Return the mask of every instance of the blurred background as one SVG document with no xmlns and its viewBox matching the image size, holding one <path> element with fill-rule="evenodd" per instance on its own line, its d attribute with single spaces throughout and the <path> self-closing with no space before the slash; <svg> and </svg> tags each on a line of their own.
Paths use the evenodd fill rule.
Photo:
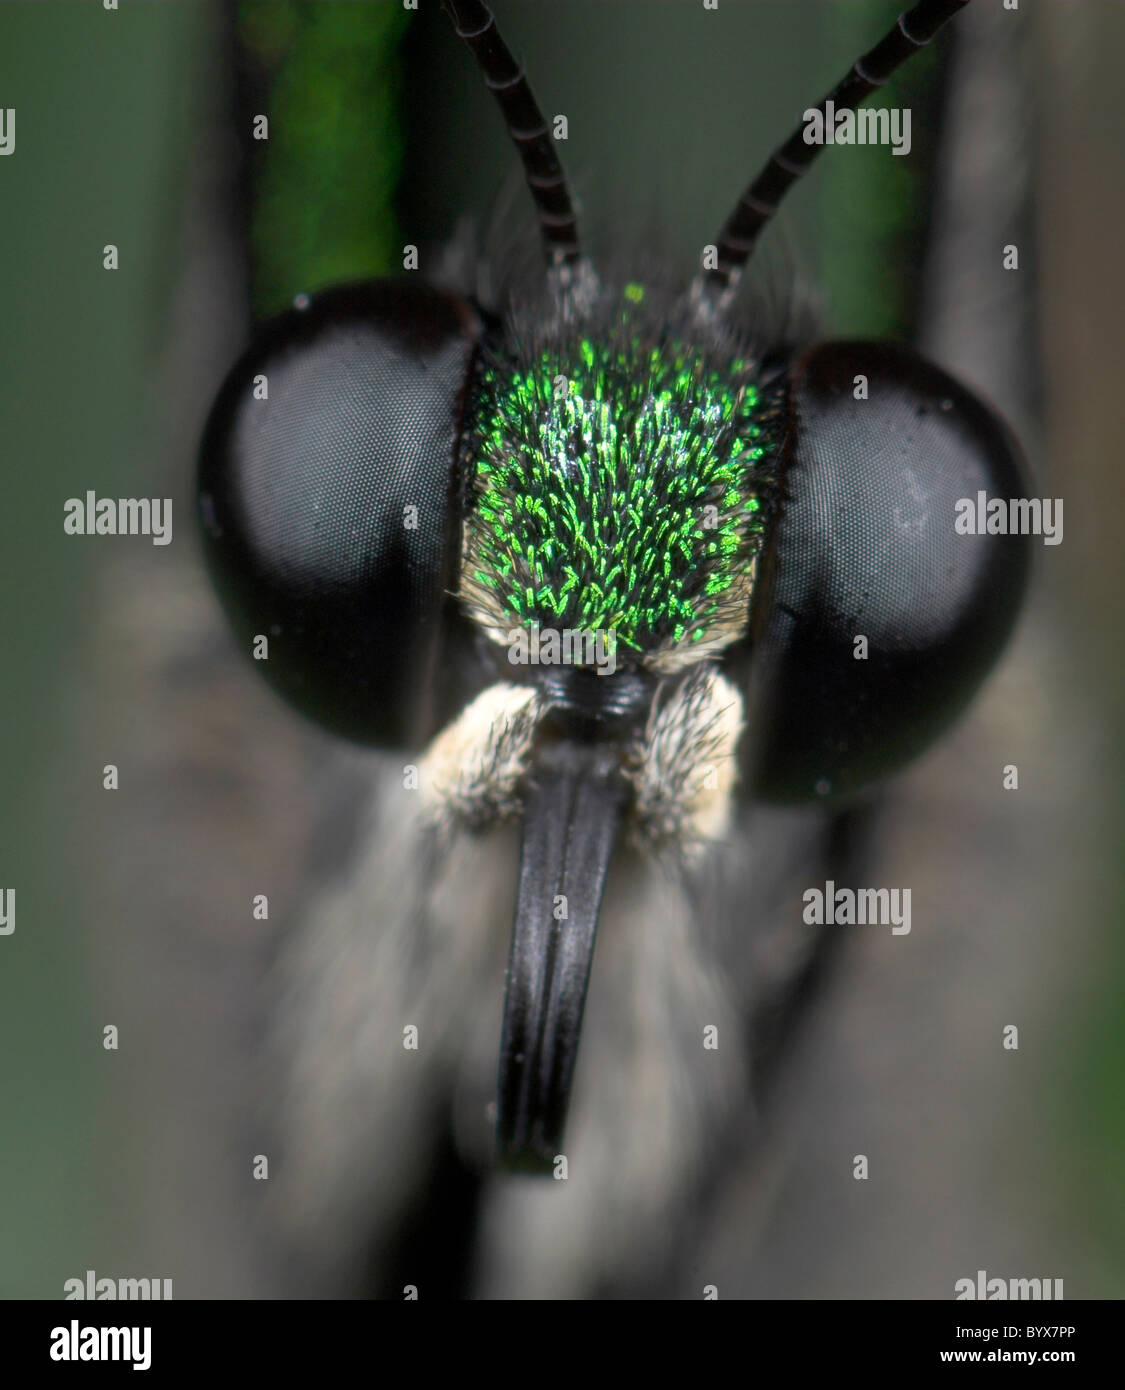
<svg viewBox="0 0 1125 1390">
<path fill-rule="evenodd" d="M 0 161 L 0 768 L 0 888 L 16 889 L 16 932 L 0 941 L 0 1294 L 54 1299 L 82 1273 L 174 1278 L 176 1296 L 263 1297 L 277 1291 L 269 1254 L 255 1239 L 244 1177 L 256 985 L 272 942 L 244 905 L 267 882 L 272 904 L 300 904 L 311 865 L 327 862 L 317 807 L 348 800 L 353 759 L 281 707 L 234 652 L 201 571 L 194 519 L 193 456 L 210 399 L 257 319 L 330 282 L 396 271 L 406 241 L 432 256 L 459 227 L 512 197 L 513 154 L 477 71 L 432 0 L 410 13 L 397 3 L 64 3 L 0 6 L 0 107 L 16 109 L 16 152 Z M 762 242 L 764 273 L 817 285 L 829 332 L 909 337 L 1001 407 L 1024 441 L 1040 495 L 1065 499 L 1065 542 L 1038 550 L 1034 594 L 1008 656 L 963 724 L 889 791 L 876 817 L 877 883 L 909 884 L 930 913 L 907 951 L 857 935 L 791 1041 L 765 1120 L 685 1228 L 686 1296 L 706 1277 L 728 1296 L 949 1297 L 960 1275 L 1064 1277 L 1068 1298 L 1125 1294 L 1125 951 L 1121 791 L 1121 407 L 1125 128 L 1118 101 L 1125 9 L 1111 0 L 1035 0 L 1014 13 L 980 0 L 887 90 L 885 104 L 912 106 L 914 154 L 898 160 L 882 148 L 827 152 Z M 893 21 L 898 3 L 656 0 L 498 4 L 496 13 L 546 112 L 570 118 L 564 155 L 594 247 L 653 238 L 690 265 L 772 147 Z M 64 536 L 63 502 L 91 489 L 100 496 L 173 498 L 174 542 Z M 870 1153 L 887 1180 L 858 1185 L 837 1156 Z M 999 268 L 1007 242 L 1020 246 L 1019 272 Z M 1020 1026 L 1019 1052 L 1000 1048 L 1007 1023 Z M 1019 791 L 1001 789 L 1006 763 L 1019 765 Z M 102 790 L 106 764 L 119 766 L 120 789 Z M 120 1027 L 119 1050 L 102 1048 L 105 1025 Z M 269 115 L 269 141 L 251 138 L 259 113 Z M 119 269 L 103 269 L 105 245 L 118 246 Z"/>
</svg>

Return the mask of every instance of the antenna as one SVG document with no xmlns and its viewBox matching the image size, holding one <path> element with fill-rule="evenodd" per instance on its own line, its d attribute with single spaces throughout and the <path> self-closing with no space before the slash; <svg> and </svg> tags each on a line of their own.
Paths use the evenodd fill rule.
<svg viewBox="0 0 1125 1390">
<path fill-rule="evenodd" d="M 508 134 L 516 145 L 535 206 L 548 264 L 552 267 L 581 261 L 575 215 L 564 173 L 545 121 L 524 73 L 500 35 L 493 14 L 481 0 L 442 0 L 453 21 L 456 32 L 473 53 L 489 90 L 493 93 L 502 112 Z"/>
<path fill-rule="evenodd" d="M 804 174 L 824 146 L 804 141 L 804 122 L 770 156 L 766 164 L 747 187 L 723 227 L 717 242 L 717 266 L 702 272 L 702 286 L 714 296 L 734 287 L 762 231 L 793 184 Z M 921 48 L 927 46 L 942 26 L 967 4 L 969 0 L 924 0 L 901 14 L 893 27 L 876 46 L 857 60 L 842 80 L 820 101 L 817 108 L 824 117 L 829 101 L 835 109 L 854 109 L 868 96 L 886 82 L 896 69 Z"/>
</svg>

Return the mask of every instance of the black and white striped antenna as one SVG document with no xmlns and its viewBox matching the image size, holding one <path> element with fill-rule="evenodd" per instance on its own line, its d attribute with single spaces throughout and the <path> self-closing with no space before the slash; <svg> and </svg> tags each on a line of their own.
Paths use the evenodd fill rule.
<svg viewBox="0 0 1125 1390">
<path fill-rule="evenodd" d="M 746 188 L 723 227 L 716 244 L 716 264 L 701 273 L 700 287 L 712 297 L 733 289 L 762 232 L 790 188 L 808 169 L 824 145 L 804 141 L 804 122 L 770 156 L 766 164 Z M 857 59 L 843 79 L 820 101 L 817 108 L 824 117 L 829 101 L 835 109 L 854 109 L 883 84 L 911 56 L 930 43 L 942 26 L 967 4 L 970 0 L 923 0 L 900 15 L 895 25 L 874 48 Z"/>
<path fill-rule="evenodd" d="M 501 109 L 508 133 L 517 148 L 535 208 L 548 264 L 552 267 L 577 263 L 583 259 L 578 239 L 576 218 L 567 183 L 546 122 L 532 92 L 522 67 L 518 64 L 502 38 L 490 9 L 480 0 L 442 0 L 459 37 L 467 44 L 477 61 L 485 82 Z"/>
</svg>

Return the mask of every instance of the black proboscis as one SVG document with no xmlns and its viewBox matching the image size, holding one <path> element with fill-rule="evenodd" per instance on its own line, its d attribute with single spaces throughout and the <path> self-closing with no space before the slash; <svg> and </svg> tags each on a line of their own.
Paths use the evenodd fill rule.
<svg viewBox="0 0 1125 1390">
<path fill-rule="evenodd" d="M 625 801 L 618 750 L 610 746 L 563 740 L 548 746 L 536 761 L 525 801 L 515 924 L 512 935 L 500 1060 L 497 1137 L 500 1154 L 512 1167 L 549 1171 L 560 1152 L 604 885 Z"/>
</svg>

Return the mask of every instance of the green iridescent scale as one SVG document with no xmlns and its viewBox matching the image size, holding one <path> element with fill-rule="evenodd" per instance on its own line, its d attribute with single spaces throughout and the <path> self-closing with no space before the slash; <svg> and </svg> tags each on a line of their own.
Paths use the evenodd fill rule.
<svg viewBox="0 0 1125 1390">
<path fill-rule="evenodd" d="M 473 499 L 466 526 L 462 588 L 475 615 L 496 634 L 515 625 L 614 632 L 619 645 L 639 656 L 735 637 L 744 625 L 749 588 L 763 533 L 772 444 L 750 364 L 737 360 L 719 363 L 677 341 L 659 341 L 631 326 L 628 313 L 600 342 L 590 338 L 542 351 L 529 367 L 485 366 L 472 435 Z M 626 300 L 635 300 L 639 288 L 627 287 Z"/>
</svg>

